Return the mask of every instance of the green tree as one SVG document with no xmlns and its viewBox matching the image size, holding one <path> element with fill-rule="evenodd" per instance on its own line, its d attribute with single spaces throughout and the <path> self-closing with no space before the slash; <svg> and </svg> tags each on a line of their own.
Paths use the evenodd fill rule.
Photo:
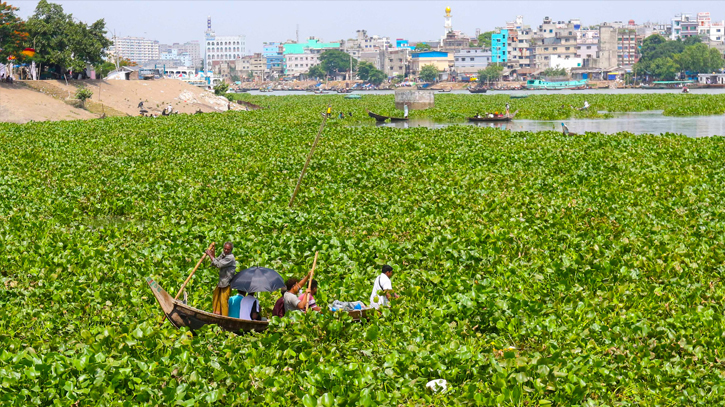
<svg viewBox="0 0 725 407">
<path fill-rule="evenodd" d="M 500 79 L 502 75 L 503 70 L 503 66 L 496 64 L 490 64 L 484 69 L 478 71 L 479 80 L 482 81 L 488 81 L 486 82 L 496 81 Z"/>
<path fill-rule="evenodd" d="M 434 82 L 438 77 L 438 69 L 433 65 L 426 65 L 421 68 L 419 75 L 420 79 L 426 82 Z"/>
<path fill-rule="evenodd" d="M 40 0 L 33 15 L 29 18 L 26 25 L 29 33 L 29 39 L 36 51 L 35 59 L 39 62 L 54 67 L 57 73 L 61 74 L 68 68 L 81 72 L 89 64 L 102 64 L 105 51 L 112 43 L 106 38 L 105 21 L 101 19 L 90 25 L 80 22 L 75 22 L 71 14 L 65 14 L 61 5 L 50 3 L 46 0 Z"/>
<path fill-rule="evenodd" d="M 357 70 L 357 76 L 360 80 L 367 81 L 369 77 L 371 72 L 374 70 L 376 70 L 375 66 L 371 63 L 364 61 L 363 61 L 359 63 Z"/>
<path fill-rule="evenodd" d="M 492 44 L 492 35 L 496 32 L 492 31 L 488 31 L 483 33 L 478 36 L 478 43 L 479 47 L 486 48 L 491 48 Z"/>
<path fill-rule="evenodd" d="M 550 68 L 552 67 L 545 69 L 541 74 L 541 76 L 546 77 L 556 77 L 567 76 L 567 73 L 565 68 Z"/>
<path fill-rule="evenodd" d="M 79 100 L 81 102 L 81 106 L 85 108 L 85 104 L 86 100 L 91 98 L 93 94 L 91 90 L 84 86 L 80 86 L 77 90 L 75 94 L 75 98 Z"/>
<path fill-rule="evenodd" d="M 112 62 L 106 61 L 102 63 L 94 65 L 94 69 L 101 79 L 102 78 L 106 77 L 110 72 L 116 70 L 116 65 Z M 124 58 L 119 58 L 119 67 L 130 66 L 137 66 L 136 62 L 134 62 Z"/>
<path fill-rule="evenodd" d="M 701 42 L 697 44 L 685 47 L 684 51 L 680 54 L 674 57 L 674 61 L 679 65 L 681 71 L 703 73 L 718 71 L 723 68 L 723 57 L 717 49 L 711 48 Z"/>
<path fill-rule="evenodd" d="M 376 86 L 377 86 L 384 82 L 387 77 L 386 77 L 385 73 L 380 70 L 373 68 L 373 69 L 370 73 L 368 80 L 368 82 Z"/>
<path fill-rule="evenodd" d="M 678 65 L 670 58 L 666 57 L 662 57 L 655 60 L 651 62 L 650 67 L 651 72 L 648 73 L 661 80 L 674 80 L 679 70 Z"/>
<path fill-rule="evenodd" d="M 323 78 L 327 75 L 321 64 L 317 64 L 310 68 L 308 72 L 308 76 L 312 78 L 316 78 L 318 79 Z"/>
<path fill-rule="evenodd" d="M 418 51 L 427 51 L 431 49 L 431 47 L 429 44 L 421 42 L 422 43 L 417 43 L 415 49 L 413 50 Z"/>
<path fill-rule="evenodd" d="M 357 65 L 357 60 L 350 55 L 342 51 L 336 50 L 328 50 L 320 54 L 319 58 L 321 67 L 328 75 L 333 76 L 342 73 L 348 72 L 351 67 L 354 71 Z"/>
<path fill-rule="evenodd" d="M 222 81 L 215 86 L 213 87 L 215 95 L 219 96 L 223 95 L 228 91 L 229 87 L 227 83 Z"/>
<path fill-rule="evenodd" d="M 26 30 L 25 23 L 14 13 L 19 9 L 5 2 L 0 2 L 0 62 L 5 62 L 8 56 L 12 55 L 17 58 L 22 59 L 20 52 L 26 47 L 26 43 L 29 35 Z"/>
</svg>

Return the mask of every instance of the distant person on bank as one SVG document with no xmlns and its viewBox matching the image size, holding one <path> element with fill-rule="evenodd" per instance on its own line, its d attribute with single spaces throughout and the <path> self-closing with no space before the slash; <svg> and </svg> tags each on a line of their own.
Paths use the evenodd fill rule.
<svg viewBox="0 0 725 407">
<path fill-rule="evenodd" d="M 389 301 L 393 298 L 399 298 L 399 296 L 393 292 L 391 280 L 393 272 L 392 266 L 387 265 L 383 265 L 381 274 L 375 280 L 370 300 L 370 307 L 378 309 L 381 306 L 389 306 Z"/>
<path fill-rule="evenodd" d="M 318 289 L 318 284 L 317 280 L 312 279 L 311 286 L 309 294 L 305 293 L 300 294 L 298 298 L 300 300 L 307 299 L 309 304 L 309 309 L 315 311 L 320 312 L 321 310 L 319 306 L 317 306 L 316 301 L 314 297 L 317 293 Z M 306 308 L 301 310 L 306 312 Z"/>
<path fill-rule="evenodd" d="M 215 253 L 208 249 L 206 253 L 209 257 L 213 266 L 219 268 L 219 278 L 217 286 L 213 293 L 213 312 L 219 315 L 228 316 L 228 302 L 231 290 L 230 286 L 230 282 L 235 273 L 236 267 L 236 263 L 234 255 L 232 254 L 233 246 L 232 242 L 224 242 L 223 251 L 218 257 L 215 257 Z"/>
<path fill-rule="evenodd" d="M 286 281 L 286 286 L 287 290 L 284 294 L 284 303 L 285 315 L 289 312 L 302 310 L 306 309 L 307 304 L 310 297 L 308 296 L 300 300 L 298 297 L 298 293 L 301 288 L 309 277 L 308 275 L 300 281 L 295 278 L 291 278 Z M 305 293 L 309 295 L 310 290 L 306 288 Z"/>
</svg>

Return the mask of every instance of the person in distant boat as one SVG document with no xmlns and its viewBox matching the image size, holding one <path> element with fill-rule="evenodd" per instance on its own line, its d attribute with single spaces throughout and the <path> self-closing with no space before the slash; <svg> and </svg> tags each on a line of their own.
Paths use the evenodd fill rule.
<svg viewBox="0 0 725 407">
<path fill-rule="evenodd" d="M 345 117 L 343 112 L 339 112 L 338 118 L 340 119 L 344 119 Z"/>
<path fill-rule="evenodd" d="M 374 283 L 372 293 L 370 299 L 370 306 L 374 308 L 378 308 L 381 306 L 389 306 L 389 301 L 393 298 L 399 298 L 399 296 L 392 291 L 392 286 L 391 279 L 393 271 L 392 267 L 386 264 L 382 266 L 382 272 L 376 279 Z"/>
<path fill-rule="evenodd" d="M 348 117 L 353 117 L 353 116 L 352 112 L 348 112 Z"/>
<path fill-rule="evenodd" d="M 233 249 L 233 244 L 229 241 L 224 243 L 223 252 L 217 258 L 212 250 L 207 250 L 206 253 L 209 257 L 213 266 L 219 268 L 219 278 L 217 286 L 214 290 L 213 295 L 213 312 L 219 315 L 228 316 L 228 302 L 231 290 L 230 286 L 230 282 L 235 273 L 236 267 L 235 257 L 232 253 Z"/>
<path fill-rule="evenodd" d="M 237 295 L 236 295 L 229 298 L 228 303 L 228 316 L 234 318 L 241 318 L 240 313 L 241 308 L 241 304 L 247 293 L 239 289 Z"/>
<path fill-rule="evenodd" d="M 327 117 L 330 118 L 331 116 L 331 104 L 328 104 L 327 113 Z"/>
<path fill-rule="evenodd" d="M 569 135 L 569 130 L 567 126 L 563 123 L 561 123 L 562 127 L 563 136 L 564 135 Z"/>
<path fill-rule="evenodd" d="M 260 307 L 258 299 L 255 298 L 254 293 L 249 292 L 244 298 L 241 302 L 240 317 L 241 319 L 250 320 L 261 320 L 261 314 Z"/>
<path fill-rule="evenodd" d="M 404 118 L 407 119 L 408 117 L 408 106 L 406 103 L 404 106 Z"/>
<path fill-rule="evenodd" d="M 298 298 L 301 300 L 307 297 L 309 305 L 308 309 L 320 312 L 321 310 L 319 306 L 317 306 L 316 301 L 314 297 L 317 293 L 318 289 L 318 281 L 313 279 L 311 282 L 311 286 L 309 294 L 305 293 L 301 294 Z M 304 308 L 303 311 L 306 312 Z"/>
<path fill-rule="evenodd" d="M 285 313 L 284 302 L 284 295 L 286 291 L 286 287 L 284 287 L 280 290 L 281 296 L 276 302 L 273 308 L 272 315 L 280 318 L 284 317 Z"/>
<path fill-rule="evenodd" d="M 284 301 L 285 315 L 287 312 L 303 310 L 306 308 L 308 301 L 308 296 L 300 300 L 297 295 L 299 291 L 309 277 L 307 274 L 301 281 L 295 278 L 291 278 L 286 281 L 286 286 L 287 290 L 284 295 Z M 309 293 L 310 289 L 306 289 L 304 293 Z"/>
<path fill-rule="evenodd" d="M 507 102 L 505 106 L 506 116 L 510 115 L 509 114 L 510 108 L 510 104 L 508 103 Z"/>
</svg>

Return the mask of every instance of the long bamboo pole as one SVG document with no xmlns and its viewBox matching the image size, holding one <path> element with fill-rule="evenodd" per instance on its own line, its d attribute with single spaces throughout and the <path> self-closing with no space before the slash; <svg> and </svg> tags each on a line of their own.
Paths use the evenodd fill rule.
<svg viewBox="0 0 725 407">
<path fill-rule="evenodd" d="M 185 287 L 201 264 L 207 255 L 206 250 L 190 274 L 187 278 L 182 285 L 180 289 L 174 298 L 175 300 L 179 298 Z M 207 250 L 212 250 L 215 246 L 215 242 L 212 242 Z M 165 320 L 165 315 L 163 315 L 160 324 L 162 325 Z"/>
<path fill-rule="evenodd" d="M 312 269 L 310 273 L 310 278 L 308 284 L 308 291 L 311 291 L 311 287 L 314 275 L 314 273 L 318 257 L 318 252 L 316 251 L 315 257 L 313 263 Z M 312 293 L 307 293 L 307 301 L 305 309 L 305 312 L 307 312 L 309 308 L 309 302 L 311 294 Z"/>
<path fill-rule="evenodd" d="M 294 191 L 290 201 L 288 207 L 291 208 L 297 194 L 301 185 L 302 180 L 309 164 L 315 149 L 317 145 L 322 132 L 325 126 L 327 118 L 327 115 L 325 114 L 319 130 L 317 135 L 314 141 L 305 163 L 302 170 Z"/>
</svg>

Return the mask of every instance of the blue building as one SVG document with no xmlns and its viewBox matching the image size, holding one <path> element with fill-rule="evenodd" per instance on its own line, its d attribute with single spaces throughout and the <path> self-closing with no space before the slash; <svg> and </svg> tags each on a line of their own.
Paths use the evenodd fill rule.
<svg viewBox="0 0 725 407">
<path fill-rule="evenodd" d="M 409 44 L 408 40 L 402 39 L 396 39 L 396 48 L 406 48 L 412 50 L 415 48 L 413 46 L 412 48 Z"/>
<path fill-rule="evenodd" d="M 277 42 L 264 42 L 262 55 L 266 61 L 266 73 L 269 74 L 276 72 L 280 75 L 284 70 L 284 56 L 283 54 L 284 48 L 282 44 Z"/>
<path fill-rule="evenodd" d="M 508 44 L 508 29 L 501 29 L 499 34 L 492 34 L 492 44 L 491 48 L 492 52 L 492 56 L 491 63 L 504 63 L 508 61 L 508 54 L 507 50 Z"/>
</svg>

